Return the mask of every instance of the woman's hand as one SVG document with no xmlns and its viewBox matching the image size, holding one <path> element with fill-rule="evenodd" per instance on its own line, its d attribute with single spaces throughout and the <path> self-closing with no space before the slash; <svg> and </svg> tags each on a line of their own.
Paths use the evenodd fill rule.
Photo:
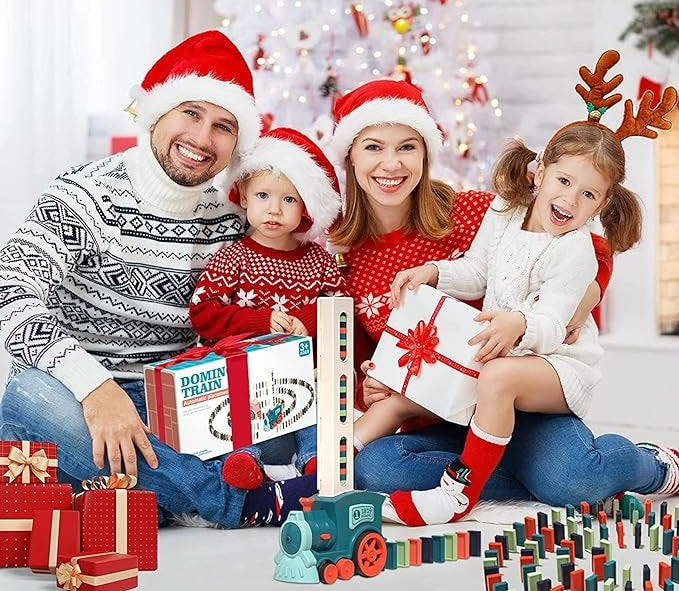
<svg viewBox="0 0 679 591">
<path fill-rule="evenodd" d="M 363 382 L 363 397 L 365 405 L 368 408 L 374 403 L 384 399 L 396 393 L 396 392 L 373 378 L 367 374 L 367 371 L 375 367 L 374 363 L 370 359 L 362 363 L 360 367 L 366 376 Z"/>
<path fill-rule="evenodd" d="M 582 327 L 592 311 L 600 301 L 601 291 L 599 284 L 594 280 L 587 289 L 573 316 L 566 327 L 566 336 L 563 342 L 570 345 L 576 342 Z"/>
<path fill-rule="evenodd" d="M 438 268 L 433 264 L 429 263 L 427 264 L 398 272 L 395 277 L 390 289 L 390 298 L 389 307 L 394 308 L 399 306 L 400 293 L 403 286 L 406 285 L 408 289 L 413 290 L 423 283 L 432 286 L 436 286 L 438 279 Z"/>
<path fill-rule="evenodd" d="M 290 316 L 291 325 L 291 329 L 290 333 L 294 335 L 303 336 L 309 336 L 309 332 L 301 320 L 293 316 Z"/>
<path fill-rule="evenodd" d="M 525 332 L 526 328 L 525 316 L 521 312 L 489 311 L 481 312 L 473 319 L 478 322 L 488 321 L 489 325 L 467 342 L 471 345 L 482 344 L 476 356 L 474 361 L 484 363 L 497 357 L 506 356 Z"/>
</svg>

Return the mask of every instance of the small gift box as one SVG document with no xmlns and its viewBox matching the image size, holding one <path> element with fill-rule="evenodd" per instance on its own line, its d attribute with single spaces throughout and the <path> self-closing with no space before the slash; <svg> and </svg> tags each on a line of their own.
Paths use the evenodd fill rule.
<svg viewBox="0 0 679 591">
<path fill-rule="evenodd" d="M 54 484 L 29 484 L 25 485 L 5 484 L 0 484 L 0 567 L 22 567 L 28 565 L 29 551 L 35 509 L 72 509 L 72 487 L 68 484 Z"/>
<path fill-rule="evenodd" d="M 56 571 L 57 586 L 68 591 L 86 591 L 90 590 L 103 591 L 123 591 L 136 588 L 138 584 L 138 561 L 136 556 L 112 552 L 93 554 L 83 554 L 72 556 L 64 555 L 59 557 L 59 565 Z"/>
<path fill-rule="evenodd" d="M 0 441 L 0 482 L 25 484 L 34 483 L 57 482 L 57 447 L 55 443 L 49 442 L 19 441 L 6 441 Z M 1 470 L 6 466 L 7 470 Z"/>
<path fill-rule="evenodd" d="M 157 502 L 155 493 L 147 491 L 131 490 L 136 483 L 136 477 L 115 474 L 110 477 L 100 477 L 83 483 L 85 491 L 76 495 L 74 499 L 75 508 L 81 511 L 81 535 L 83 552 L 116 552 L 120 554 L 133 554 L 139 558 L 139 570 L 157 570 L 158 539 Z"/>
<path fill-rule="evenodd" d="M 55 573 L 58 555 L 77 555 L 80 551 L 80 512 L 72 510 L 36 510 L 34 514 L 28 561 L 28 565 L 34 573 Z"/>
<path fill-rule="evenodd" d="M 273 334 L 247 339 L 240 335 L 225 338 L 212 347 L 198 347 L 170 360 L 146 365 L 144 370 L 149 426 L 154 435 L 177 451 L 208 459 L 254 443 L 262 442 L 316 424 L 316 410 L 312 340 L 308 337 L 283 334 Z"/>
<path fill-rule="evenodd" d="M 373 378 L 406 396 L 415 402 L 446 420 L 467 425 L 473 413 L 476 400 L 476 383 L 481 365 L 473 360 L 480 346 L 471 346 L 466 343 L 484 328 L 484 324 L 472 320 L 480 313 L 476 309 L 426 285 L 420 285 L 416 290 L 402 289 L 400 306 L 391 312 L 372 359 L 376 367 L 368 373 Z"/>
</svg>

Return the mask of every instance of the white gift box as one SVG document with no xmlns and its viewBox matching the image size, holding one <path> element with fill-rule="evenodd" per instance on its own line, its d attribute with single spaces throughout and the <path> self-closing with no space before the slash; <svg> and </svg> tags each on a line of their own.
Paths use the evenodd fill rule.
<svg viewBox="0 0 679 591">
<path fill-rule="evenodd" d="M 478 310 L 427 285 L 421 285 L 416 290 L 402 289 L 399 307 L 391 311 L 387 324 L 372 358 L 376 368 L 368 372 L 373 378 L 405 396 L 444 419 L 459 424 L 468 424 L 474 411 L 478 373 L 482 364 L 473 360 L 481 345 L 471 346 L 466 343 L 488 324 L 472 320 L 479 314 Z"/>
<path fill-rule="evenodd" d="M 311 338 L 292 335 L 276 334 L 229 342 L 225 339 L 211 348 L 197 348 L 168 361 L 145 365 L 145 388 L 150 430 L 161 440 L 178 451 L 207 459 L 232 451 L 237 448 L 261 442 L 316 424 L 316 407 L 314 377 L 314 358 Z"/>
</svg>

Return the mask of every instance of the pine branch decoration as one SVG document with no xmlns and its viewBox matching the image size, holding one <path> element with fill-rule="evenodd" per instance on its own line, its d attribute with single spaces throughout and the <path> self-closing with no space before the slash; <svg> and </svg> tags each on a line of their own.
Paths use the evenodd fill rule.
<svg viewBox="0 0 679 591">
<path fill-rule="evenodd" d="M 640 2 L 634 6 L 637 15 L 618 38 L 623 41 L 631 34 L 639 36 L 636 46 L 642 49 L 651 46 L 662 54 L 670 57 L 679 50 L 679 2 L 659 1 Z"/>
</svg>

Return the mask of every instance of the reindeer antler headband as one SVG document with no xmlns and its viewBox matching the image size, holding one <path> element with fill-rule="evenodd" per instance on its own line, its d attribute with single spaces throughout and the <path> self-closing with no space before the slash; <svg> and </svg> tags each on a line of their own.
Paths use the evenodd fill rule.
<svg viewBox="0 0 679 591">
<path fill-rule="evenodd" d="M 651 106 L 653 95 L 649 89 L 642 96 L 636 116 L 634 116 L 632 99 L 627 99 L 624 104 L 624 118 L 618 129 L 614 132 L 599 122 L 602 115 L 611 107 L 618 103 L 622 98 L 620 92 L 606 97 L 623 82 L 623 76 L 618 74 L 608 81 L 604 80 L 605 75 L 620 60 L 620 54 L 614 50 L 607 50 L 599 58 L 593 73 L 585 66 L 581 66 L 579 70 L 580 77 L 589 88 L 589 91 L 581 84 L 577 84 L 575 89 L 585 102 L 589 113 L 587 120 L 572 122 L 556 132 L 545 148 L 546 152 L 554 137 L 569 127 L 585 123 L 597 125 L 610 131 L 620 141 L 632 136 L 639 136 L 655 139 L 658 134 L 653 128 L 668 130 L 673 126 L 665 117 L 677 104 L 677 90 L 671 85 L 663 90 L 662 98 L 655 108 Z"/>
</svg>

